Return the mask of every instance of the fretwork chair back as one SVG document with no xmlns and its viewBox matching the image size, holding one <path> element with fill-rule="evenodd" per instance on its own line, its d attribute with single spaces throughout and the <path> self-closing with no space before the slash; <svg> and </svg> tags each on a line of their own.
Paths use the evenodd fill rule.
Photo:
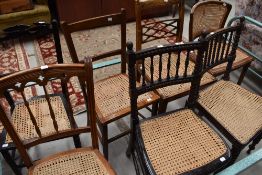
<svg viewBox="0 0 262 175">
<path fill-rule="evenodd" d="M 132 154 L 137 172 L 139 174 L 138 166 L 140 163 L 143 174 L 207 174 L 218 170 L 224 166 L 229 160 L 230 153 L 228 147 L 221 137 L 194 112 L 193 108 L 197 99 L 200 86 L 202 61 L 205 48 L 205 42 L 192 42 L 190 43 L 175 45 L 167 45 L 160 48 L 151 48 L 139 51 L 135 53 L 132 47 L 132 43 L 128 45 L 128 65 L 131 105 L 132 129 L 132 136 L 130 140 L 129 147 L 127 154 Z M 137 99 L 146 92 L 165 87 L 185 83 L 190 85 L 190 92 L 185 108 L 154 116 L 148 119 L 142 120 L 138 120 L 138 110 Z M 194 66 L 193 71 L 187 70 L 191 51 L 198 51 L 197 63 Z M 136 77 L 135 68 L 138 61 L 142 64 L 141 77 L 142 81 L 141 85 L 136 85 Z M 188 53 L 184 61 L 180 60 L 180 55 L 184 52 Z M 159 62 L 159 73 L 153 66 L 154 62 Z M 150 76 L 150 81 L 146 81 L 146 71 Z M 171 64 L 171 59 L 175 60 L 176 64 Z M 178 55 L 176 59 L 170 55 Z M 181 65 L 186 65 L 185 70 Z M 155 73 L 158 78 L 154 79 Z M 163 61 L 166 58 L 167 62 Z M 150 67 L 146 62 L 149 62 Z"/>
<path fill-rule="evenodd" d="M 74 46 L 71 34 L 74 32 L 87 29 L 91 29 L 104 26 L 120 24 L 121 26 L 121 48 L 116 50 L 111 51 L 100 55 L 93 56 L 93 61 L 96 61 L 112 56 L 121 54 L 121 72 L 117 74 L 101 80 L 97 81 L 94 86 L 95 88 L 96 110 L 97 116 L 97 121 L 100 132 L 98 135 L 101 142 L 103 146 L 103 151 L 104 155 L 108 160 L 108 145 L 115 140 L 123 136 L 127 135 L 130 131 L 129 129 L 111 138 L 108 137 L 108 124 L 113 122 L 123 117 L 124 117 L 130 113 L 130 107 L 128 89 L 128 76 L 126 73 L 126 51 L 125 47 L 126 43 L 126 13 L 123 8 L 120 13 L 103 16 L 85 20 L 69 24 L 65 23 L 62 23 L 62 29 L 64 33 L 71 56 L 74 62 L 80 62 L 77 56 L 76 49 Z M 158 96 L 153 93 L 147 93 L 140 101 L 140 107 L 142 108 L 157 102 Z"/>
<path fill-rule="evenodd" d="M 225 23 L 231 10 L 232 6 L 232 5 L 226 2 L 219 0 L 204 0 L 206 1 L 201 1 L 194 5 L 192 9 L 191 8 L 189 27 L 189 41 L 193 41 L 194 40 L 200 36 L 202 31 L 205 30 L 208 32 L 213 32 L 219 29 L 225 28 L 224 27 Z M 242 51 L 238 49 L 236 53 L 236 58 L 233 64 L 232 71 L 240 68 L 243 67 L 241 74 L 239 78 L 238 82 L 239 86 L 242 82 L 246 72 L 248 68 L 253 60 L 250 56 L 246 54 Z M 209 71 L 212 75 L 216 77 L 225 73 L 226 71 L 226 64 L 222 64 L 209 70 Z"/>
<path fill-rule="evenodd" d="M 206 38 L 208 42 L 208 51 L 206 52 L 203 67 L 203 71 L 205 72 L 220 64 L 225 63 L 227 64 L 226 71 L 222 79 L 203 90 L 200 93 L 197 105 L 200 110 L 207 116 L 209 120 L 213 122 L 218 129 L 232 142 L 232 159 L 231 164 L 235 161 L 242 149 L 252 141 L 254 142 L 250 147 L 250 149 L 254 149 L 254 145 L 258 143 L 262 136 L 262 118 L 261 120 L 262 112 L 262 100 L 261 96 L 255 94 L 230 81 L 229 80 L 229 74 L 232 68 L 233 62 L 236 56 L 236 51 L 244 21 L 244 17 L 242 17 L 239 24 L 218 31 Z"/>
<path fill-rule="evenodd" d="M 102 174 L 106 172 L 113 174 L 113 171 L 106 162 L 104 158 L 99 153 L 96 131 L 94 93 L 93 89 L 92 64 L 91 60 L 87 60 L 86 64 L 58 64 L 39 67 L 15 73 L 4 77 L 0 79 L 0 94 L 1 98 L 5 98 L 7 90 L 14 90 L 22 96 L 22 102 L 16 104 L 11 102 L 11 112 L 2 107 L 0 108 L 1 116 L 1 120 L 8 134 L 2 147 L 7 147 L 15 144 L 26 167 L 29 168 L 29 174 Z M 28 153 L 29 149 L 40 144 L 68 137 L 75 137 L 82 133 L 88 133 L 91 132 L 92 146 L 88 148 L 79 148 L 67 151 L 46 157 L 40 160 L 34 161 Z M 88 95 L 86 120 L 89 118 L 90 123 L 78 128 L 73 116 L 72 106 L 70 102 L 67 84 L 70 79 L 75 76 L 86 85 L 86 91 Z M 49 94 L 48 89 L 48 83 L 55 79 L 60 79 L 63 94 Z M 43 89 L 44 95 L 26 99 L 26 88 L 32 87 L 37 84 L 38 90 Z M 7 99 L 9 103 L 12 101 L 9 97 Z"/>
<path fill-rule="evenodd" d="M 171 38 L 177 42 L 182 41 L 183 25 L 184 21 L 184 0 L 167 0 L 169 1 L 161 0 L 146 0 L 148 1 L 140 0 L 135 0 L 135 5 L 136 27 L 136 49 L 137 51 L 142 49 L 142 44 L 154 41 L 155 40 Z M 150 19 L 146 13 L 156 10 L 160 8 L 165 8 L 172 13 L 172 17 L 169 19 L 158 19 L 148 20 Z M 175 17 L 175 13 L 178 8 L 178 17 Z M 144 18 L 145 19 L 149 22 L 145 22 Z"/>
</svg>

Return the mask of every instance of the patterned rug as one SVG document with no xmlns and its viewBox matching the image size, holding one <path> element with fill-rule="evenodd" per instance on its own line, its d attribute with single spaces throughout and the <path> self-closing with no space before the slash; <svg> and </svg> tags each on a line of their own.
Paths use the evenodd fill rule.
<svg viewBox="0 0 262 175">
<path fill-rule="evenodd" d="M 109 51 L 115 49 L 120 48 L 120 26 L 109 26 L 107 27 L 103 27 L 92 30 L 83 31 L 77 32 L 73 34 L 73 38 L 74 44 L 76 48 L 78 56 L 80 60 L 86 56 L 90 56 L 98 54 Z M 0 67 L 3 68 L 2 73 L 12 72 L 21 70 L 25 70 L 30 68 L 30 57 L 26 51 L 24 41 L 18 40 L 12 40 L 7 43 L 7 47 L 0 46 Z M 35 56 L 37 59 L 38 66 L 52 64 L 56 63 L 56 55 L 54 42 L 51 37 L 45 37 L 43 38 L 39 38 L 33 41 L 33 45 L 35 50 Z M 69 85 L 70 97 L 73 107 L 75 114 L 77 114 L 84 111 L 85 109 L 84 101 L 79 83 L 77 79 L 72 79 Z M 118 73 L 120 73 L 120 64 L 108 67 L 99 69 L 94 71 L 94 80 L 96 81 Z M 66 44 L 64 36 L 61 33 L 60 37 L 63 55 L 63 59 L 65 63 L 71 63 L 72 61 L 70 57 L 69 51 Z M 127 41 L 131 41 L 135 44 L 135 23 L 128 23 L 127 26 Z M 144 48 L 159 44 L 164 44 L 170 42 L 175 42 L 171 37 L 166 39 L 158 40 L 144 44 L 143 47 Z M 54 81 L 48 85 L 49 93 L 54 93 L 61 92 L 60 84 L 59 81 Z M 37 90 L 33 88 L 29 88 L 26 93 L 27 98 L 38 95 Z M 16 94 L 12 94 L 14 98 L 22 98 Z M 7 107 L 8 103 L 2 100 L 3 105 Z M 107 60 L 112 59 L 112 57 L 104 59 Z M 120 55 L 113 58 L 120 57 Z"/>
</svg>

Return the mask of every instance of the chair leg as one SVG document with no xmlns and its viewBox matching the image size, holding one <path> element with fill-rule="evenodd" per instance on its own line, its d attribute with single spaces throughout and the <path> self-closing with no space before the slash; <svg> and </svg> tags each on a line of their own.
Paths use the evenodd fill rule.
<svg viewBox="0 0 262 175">
<path fill-rule="evenodd" d="M 236 145 L 232 145 L 231 155 L 231 159 L 228 164 L 228 166 L 232 165 L 236 160 L 238 157 L 240 153 L 243 148 L 240 146 Z"/>
<path fill-rule="evenodd" d="M 257 138 L 256 137 L 250 145 L 249 144 L 249 149 L 247 150 L 247 154 L 250 154 L 252 150 L 254 150 L 256 145 L 259 143 L 262 138 L 262 134 L 260 134 Z"/>
<path fill-rule="evenodd" d="M 150 115 L 154 116 L 157 115 L 158 109 L 158 102 L 156 102 L 152 104 L 152 114 Z"/>
<path fill-rule="evenodd" d="M 247 63 L 249 64 L 244 65 L 241 72 L 239 79 L 237 83 L 239 85 L 241 85 L 242 82 L 248 69 L 251 64 L 252 63 Z"/>
<path fill-rule="evenodd" d="M 101 130 L 102 136 L 102 140 L 103 152 L 104 156 L 106 159 L 107 161 L 108 159 L 108 143 L 109 145 L 108 140 L 108 127 L 107 125 L 103 125 L 101 129 L 103 130 Z"/>
<path fill-rule="evenodd" d="M 158 114 L 161 114 L 166 112 L 168 102 L 164 100 L 161 100 L 159 103 Z"/>
<path fill-rule="evenodd" d="M 20 169 L 15 162 L 15 161 L 12 157 L 9 152 L 9 150 L 1 150 L 2 155 L 5 160 L 9 165 L 13 171 L 16 175 L 22 175 L 21 171 L 20 170 Z"/>
<path fill-rule="evenodd" d="M 80 139 L 79 135 L 77 135 L 73 136 L 73 137 L 75 148 L 81 148 L 81 146 L 82 148 Z"/>
</svg>

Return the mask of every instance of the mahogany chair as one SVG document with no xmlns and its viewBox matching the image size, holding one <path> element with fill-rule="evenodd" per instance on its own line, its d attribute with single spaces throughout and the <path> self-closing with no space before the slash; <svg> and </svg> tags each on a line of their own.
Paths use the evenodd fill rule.
<svg viewBox="0 0 262 175">
<path fill-rule="evenodd" d="M 136 50 L 138 51 L 142 49 L 142 44 L 156 40 L 171 37 L 177 41 L 178 42 L 182 41 L 182 37 L 184 20 L 184 0 L 167 0 L 169 1 L 161 0 L 135 0 L 135 5 L 136 27 Z M 173 16 L 169 19 L 160 20 L 160 19 L 149 20 L 150 19 L 146 13 L 148 13 L 148 11 L 156 10 L 158 8 L 165 8 L 171 12 Z M 178 8 L 178 18 L 174 16 Z M 149 22 L 145 22 L 144 19 L 148 20 Z"/>
<path fill-rule="evenodd" d="M 255 144 L 258 143 L 262 136 L 262 100 L 261 96 L 252 93 L 241 87 L 241 86 L 229 81 L 229 76 L 236 54 L 237 47 L 244 21 L 244 17 L 242 17 L 238 25 L 221 30 L 219 30 L 213 34 L 207 37 L 209 50 L 205 54 L 203 68 L 203 72 L 205 72 L 220 64 L 226 63 L 227 65 L 226 71 L 222 79 L 200 92 L 199 98 L 197 101 L 198 107 L 203 113 L 207 115 L 209 120 L 232 142 L 232 157 L 231 164 L 235 161 L 242 149 L 252 141 L 254 142 L 249 148 L 254 149 Z M 217 44 L 220 49 L 215 49 Z"/>
<path fill-rule="evenodd" d="M 189 41 L 192 41 L 199 37 L 204 30 L 208 32 L 213 32 L 219 29 L 224 28 L 225 23 L 231 10 L 232 6 L 232 5 L 223 1 L 219 0 L 203 0 L 194 5 L 192 9 L 191 8 L 189 27 Z M 250 56 L 238 49 L 236 52 L 236 58 L 233 64 L 232 71 L 238 69 L 242 67 L 243 68 L 240 76 L 238 82 L 239 86 L 242 83 L 243 79 L 248 68 L 253 60 Z M 214 77 L 224 74 L 226 70 L 226 64 L 222 64 L 222 65 L 217 66 L 209 70 L 209 74 L 210 72 Z"/>
<path fill-rule="evenodd" d="M 76 49 L 74 46 L 71 34 L 78 31 L 84 30 L 91 29 L 104 26 L 120 24 L 121 26 L 121 47 L 122 48 L 98 55 L 92 57 L 93 61 L 97 61 L 111 56 L 117 55 L 121 55 L 121 73 L 104 79 L 100 80 L 94 84 L 95 90 L 96 110 L 97 118 L 97 122 L 100 132 L 98 135 L 101 142 L 103 146 L 103 151 L 104 155 L 108 160 L 108 145 L 112 142 L 119 138 L 124 136 L 130 133 L 130 130 L 127 130 L 118 135 L 111 138 L 108 137 L 108 124 L 113 122 L 129 114 L 131 110 L 129 101 L 128 80 L 128 76 L 126 73 L 126 51 L 125 47 L 126 43 L 126 13 L 123 8 L 120 13 L 98 17 L 77 22 L 69 24 L 65 22 L 61 25 L 63 30 L 68 47 L 72 58 L 75 63 L 82 61 L 78 59 Z M 157 104 L 158 96 L 152 92 L 146 94 L 139 99 L 139 108 L 143 108 L 152 104 L 156 106 Z M 154 109 L 158 109 L 155 106 Z"/>
<path fill-rule="evenodd" d="M 6 148 L 15 144 L 25 165 L 28 169 L 29 175 L 38 174 L 102 174 L 106 173 L 111 174 L 115 174 L 114 172 L 98 150 L 95 116 L 94 90 L 92 72 L 92 63 L 90 59 L 84 64 L 63 64 L 49 65 L 18 72 L 4 77 L 0 79 L 0 97 L 5 99 L 7 90 L 12 90 L 20 94 L 22 98 L 20 103 L 11 103 L 11 112 L 0 106 L 1 120 L 7 132 L 2 148 Z M 40 160 L 33 161 L 28 152 L 30 148 L 43 143 L 65 138 L 78 136 L 79 134 L 91 132 L 92 146 L 87 148 L 79 148 L 48 156 Z M 72 108 L 69 97 L 67 82 L 73 77 L 78 77 L 78 79 L 86 84 L 86 91 L 88 95 L 88 99 L 87 104 L 88 108 L 86 118 L 89 118 L 90 123 L 80 128 L 74 120 Z M 63 94 L 49 94 L 47 87 L 48 83 L 52 82 L 55 79 L 60 79 Z M 43 89 L 44 95 L 27 99 L 26 94 L 26 88 L 34 86 L 39 89 Z M 6 99 L 9 103 L 13 100 L 9 98 Z"/>
<path fill-rule="evenodd" d="M 139 164 L 143 174 L 208 174 L 218 170 L 227 164 L 230 159 L 230 151 L 225 141 L 207 124 L 192 110 L 197 99 L 200 86 L 202 61 L 205 48 L 205 42 L 190 42 L 190 43 L 175 45 L 168 45 L 158 48 L 156 47 L 134 52 L 132 43 L 128 43 L 128 66 L 131 106 L 132 128 L 132 133 L 127 154 L 128 155 L 132 154 L 137 173 L 140 174 L 139 169 Z M 142 95 L 147 92 L 173 85 L 177 85 L 183 83 L 189 84 L 190 88 L 189 98 L 186 103 L 186 107 L 181 109 L 162 114 L 143 120 L 138 120 L 138 108 L 137 99 Z M 189 52 L 198 50 L 197 64 L 195 64 L 193 70 L 187 69 L 189 65 Z M 142 81 L 141 85 L 136 85 L 136 66 L 137 62 L 141 62 L 141 76 Z M 182 52 L 187 52 L 185 60 L 180 60 Z M 155 62 L 159 63 L 159 71 L 153 68 Z M 146 81 L 146 71 L 150 76 L 150 81 Z M 176 64 L 171 64 L 172 60 Z M 182 65 L 186 65 L 185 69 Z M 171 55 L 178 55 L 177 57 Z"/>
</svg>

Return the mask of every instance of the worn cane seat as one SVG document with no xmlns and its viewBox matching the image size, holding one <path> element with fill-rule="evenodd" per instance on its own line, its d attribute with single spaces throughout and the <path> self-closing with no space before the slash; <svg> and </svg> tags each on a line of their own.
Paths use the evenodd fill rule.
<svg viewBox="0 0 262 175">
<path fill-rule="evenodd" d="M 96 150 L 89 148 L 80 148 L 78 149 L 72 150 L 56 154 L 45 158 L 35 162 L 35 165 L 30 168 L 29 171 L 29 175 L 70 175 L 74 174 L 81 175 L 111 175 L 115 174 L 111 167 L 109 165 L 103 157 L 98 150 Z"/>
<path fill-rule="evenodd" d="M 182 84 L 169 86 L 163 88 L 157 89 L 158 94 L 160 95 L 161 99 L 167 99 L 171 97 L 175 97 L 182 94 L 186 95 L 185 93 L 189 92 L 190 88 L 190 83 L 186 83 Z M 173 54 L 171 55 L 170 64 L 171 62 L 170 76 L 175 76 L 176 72 L 177 56 L 177 54 Z M 209 73 L 205 73 L 202 78 L 201 81 L 201 86 L 203 86 L 213 82 L 217 79 L 214 77 Z M 185 68 L 185 64 L 186 56 L 185 54 L 181 54 L 180 63 L 180 68 L 178 73 L 180 76 L 184 74 Z M 162 77 L 165 77 L 167 74 L 168 55 L 163 55 L 162 62 L 163 66 L 162 73 Z M 159 58 L 154 60 L 154 70 L 155 72 L 153 76 L 154 76 L 154 80 L 157 80 L 159 76 Z M 150 78 L 150 67 L 151 63 L 150 59 L 145 60 L 146 76 Z M 188 74 L 188 75 L 192 74 L 195 65 L 193 61 L 189 61 L 189 65 L 187 70 Z"/>
<path fill-rule="evenodd" d="M 224 161 L 228 159 L 229 155 L 228 149 L 223 140 L 204 122 L 191 110 L 186 109 L 175 112 L 168 113 L 160 117 L 142 121 L 140 125 L 140 129 L 143 145 L 149 160 L 151 163 L 153 168 L 157 174 L 182 174 L 194 170 L 214 161 Z"/>
<path fill-rule="evenodd" d="M 238 141 L 243 144 L 248 143 L 251 138 L 257 133 L 262 130 L 262 97 L 258 95 L 254 94 L 250 92 L 238 85 L 232 82 L 228 81 L 220 80 L 211 86 L 201 92 L 198 101 L 199 104 L 228 131 Z"/>
<path fill-rule="evenodd" d="M 125 74 L 120 74 L 101 80 L 96 83 L 95 83 L 94 87 L 96 107 L 96 111 L 99 119 L 101 123 L 109 123 L 122 117 L 128 114 L 131 110 L 130 106 L 129 87 L 129 83 L 128 76 Z M 138 108 L 142 108 L 151 104 L 156 101 L 159 97 L 154 93 L 153 92 L 149 92 L 142 95 L 138 99 Z"/>
<path fill-rule="evenodd" d="M 42 136 L 46 136 L 52 133 L 55 133 L 56 131 L 54 127 L 52 119 L 50 115 L 50 112 L 46 98 L 42 96 L 43 97 L 39 96 L 40 97 L 36 97 L 29 101 L 29 106 L 32 112 L 35 117 L 36 121 L 41 132 Z M 11 117 L 12 123 L 13 125 L 22 140 L 26 140 L 35 138 L 39 138 L 35 130 L 28 111 L 24 103 L 21 103 L 16 105 L 12 114 L 12 119 Z M 67 113 L 66 112 L 62 97 L 63 96 L 57 95 L 59 96 L 51 96 L 50 98 L 50 102 L 54 111 L 59 131 L 64 130 L 71 128 Z M 9 135 L 7 133 L 6 139 L 6 143 L 8 143 L 12 142 L 12 141 Z"/>
</svg>

